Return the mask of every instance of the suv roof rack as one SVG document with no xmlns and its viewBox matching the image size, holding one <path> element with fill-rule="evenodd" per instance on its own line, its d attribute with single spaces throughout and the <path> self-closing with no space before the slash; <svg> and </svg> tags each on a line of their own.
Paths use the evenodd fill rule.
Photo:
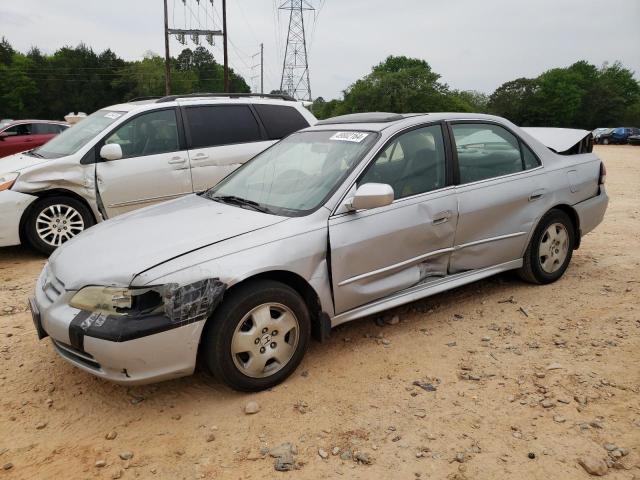
<svg viewBox="0 0 640 480">
<path fill-rule="evenodd" d="M 398 121 L 404 119 L 406 116 L 397 113 L 377 112 L 367 112 L 365 113 L 357 113 L 338 116 L 319 121 L 316 125 L 338 124 L 361 123 L 386 123 Z"/>
<path fill-rule="evenodd" d="M 174 101 L 178 99 L 187 98 L 214 97 L 239 98 L 251 98 L 249 97 L 279 99 L 287 101 L 296 101 L 296 99 L 286 94 L 269 94 L 247 93 L 214 93 L 204 92 L 202 93 L 195 93 L 187 94 L 171 95 L 160 97 L 156 97 L 156 103 L 164 103 Z"/>
<path fill-rule="evenodd" d="M 139 97 L 135 97 L 127 100 L 126 101 L 125 103 L 129 103 L 139 101 L 156 100 L 162 98 L 162 96 L 143 96 Z"/>
</svg>

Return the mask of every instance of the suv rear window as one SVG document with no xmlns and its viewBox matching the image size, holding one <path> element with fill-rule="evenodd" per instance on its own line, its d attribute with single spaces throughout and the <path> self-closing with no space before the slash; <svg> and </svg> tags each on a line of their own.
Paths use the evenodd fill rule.
<svg viewBox="0 0 640 480">
<path fill-rule="evenodd" d="M 298 130 L 308 127 L 309 124 L 296 108 L 287 106 L 262 104 L 255 104 L 254 107 L 258 113 L 267 132 L 269 140 L 278 140 Z"/>
<path fill-rule="evenodd" d="M 190 148 L 200 148 L 221 145 L 259 141 L 263 140 L 258 123 L 249 107 L 245 105 L 214 105 L 210 106 L 186 107 L 186 117 L 191 138 Z"/>
</svg>

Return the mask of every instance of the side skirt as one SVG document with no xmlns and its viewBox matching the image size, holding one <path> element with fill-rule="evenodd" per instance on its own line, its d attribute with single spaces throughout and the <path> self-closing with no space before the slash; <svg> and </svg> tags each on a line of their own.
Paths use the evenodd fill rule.
<svg viewBox="0 0 640 480">
<path fill-rule="evenodd" d="M 338 315 L 332 318 L 331 323 L 332 327 L 357 319 L 408 303 L 477 281 L 502 272 L 522 267 L 523 263 L 523 259 L 519 259 L 482 269 L 465 272 L 452 275 L 426 283 L 419 284 L 382 299 L 371 302 Z"/>
</svg>

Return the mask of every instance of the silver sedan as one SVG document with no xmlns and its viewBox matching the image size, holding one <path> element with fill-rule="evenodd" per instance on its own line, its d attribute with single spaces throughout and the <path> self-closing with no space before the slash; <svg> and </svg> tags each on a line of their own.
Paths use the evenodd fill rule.
<svg viewBox="0 0 640 480">
<path fill-rule="evenodd" d="M 250 391 L 271 387 L 289 376 L 301 361 L 311 337 L 326 340 L 332 327 L 508 270 L 516 270 L 524 280 L 542 285 L 561 278 L 583 236 L 601 222 L 608 204 L 603 163 L 591 151 L 591 132 L 559 129 L 522 129 L 499 117 L 469 114 L 433 114 L 405 115 L 372 113 L 350 115 L 327 120 L 291 135 L 259 155 L 206 192 L 129 213 L 87 230 L 57 250 L 44 268 L 30 303 L 40 339 L 49 336 L 59 354 L 77 367 L 100 377 L 129 385 L 169 379 L 192 374 L 198 358 L 219 379 L 236 389 Z"/>
</svg>

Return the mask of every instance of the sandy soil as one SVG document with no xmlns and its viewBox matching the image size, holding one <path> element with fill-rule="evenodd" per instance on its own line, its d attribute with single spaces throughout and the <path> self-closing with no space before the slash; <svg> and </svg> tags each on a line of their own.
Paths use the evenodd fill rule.
<svg viewBox="0 0 640 480">
<path fill-rule="evenodd" d="M 582 479 L 590 477 L 578 463 L 580 456 L 608 459 L 607 442 L 629 451 L 606 475 L 613 479 L 640 479 L 640 147 L 613 146 L 596 148 L 607 164 L 611 203 L 604 223 L 584 240 L 563 280 L 543 287 L 524 284 L 511 275 L 498 276 L 388 312 L 401 318 L 398 324 L 380 326 L 370 318 L 335 329 L 328 344 L 313 344 L 301 366 L 288 381 L 271 391 L 250 395 L 230 391 L 202 373 L 186 379 L 130 389 L 101 381 L 63 362 L 47 340 L 38 343 L 25 302 L 45 259 L 23 248 L 0 249 L 0 465 L 1 479 L 62 478 L 221 478 L 319 478 Z M 298 470 L 286 473 L 274 471 L 274 459 L 263 452 L 288 441 L 297 447 Z M 369 454 L 371 465 L 347 459 L 345 452 Z M 261 412 L 246 416 L 243 409 L 250 399 L 259 402 Z M 437 388 L 430 392 L 412 384 L 419 379 Z M 134 453 L 129 461 L 119 458 L 122 452 Z M 319 448 L 329 453 L 325 460 L 318 455 Z M 104 438 L 110 431 L 118 434 L 114 440 Z"/>
</svg>

